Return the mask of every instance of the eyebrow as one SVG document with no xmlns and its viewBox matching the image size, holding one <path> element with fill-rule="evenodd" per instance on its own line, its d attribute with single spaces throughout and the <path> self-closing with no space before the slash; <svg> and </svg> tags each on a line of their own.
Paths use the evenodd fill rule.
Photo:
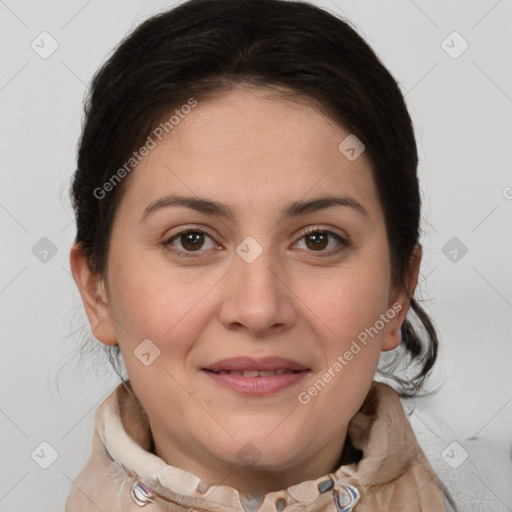
<svg viewBox="0 0 512 512">
<path fill-rule="evenodd" d="M 232 208 L 225 204 L 205 198 L 196 196 L 183 196 L 175 194 L 171 194 L 154 201 L 147 206 L 139 222 L 142 222 L 155 212 L 163 208 L 178 206 L 189 208 L 204 214 L 230 219 L 235 218 L 236 214 Z M 294 201 L 282 210 L 279 221 L 328 208 L 334 206 L 345 206 L 353 208 L 365 217 L 369 218 L 368 213 L 361 203 L 355 199 L 347 196 L 329 196 L 315 198 L 307 201 Z"/>
</svg>

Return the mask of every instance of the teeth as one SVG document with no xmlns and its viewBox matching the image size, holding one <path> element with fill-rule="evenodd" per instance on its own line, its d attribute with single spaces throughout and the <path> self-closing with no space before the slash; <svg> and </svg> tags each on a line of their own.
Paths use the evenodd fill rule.
<svg viewBox="0 0 512 512">
<path fill-rule="evenodd" d="M 245 377 L 258 377 L 256 376 L 264 377 L 268 376 L 281 375 L 285 373 L 293 373 L 293 370 L 279 369 L 275 370 L 248 370 L 244 371 L 236 370 L 231 370 L 229 371 L 223 370 L 216 372 L 219 374 L 225 374 L 242 375 Z"/>
</svg>

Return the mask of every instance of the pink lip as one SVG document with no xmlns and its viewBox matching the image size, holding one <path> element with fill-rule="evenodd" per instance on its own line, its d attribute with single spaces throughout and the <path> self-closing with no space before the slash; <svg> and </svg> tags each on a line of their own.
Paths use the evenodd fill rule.
<svg viewBox="0 0 512 512">
<path fill-rule="evenodd" d="M 256 358 L 245 356 L 224 359 L 207 366 L 204 369 L 216 371 L 227 370 L 227 371 L 234 370 L 244 371 L 245 370 L 276 370 L 280 369 L 300 371 L 305 370 L 309 370 L 309 368 L 293 360 L 275 356 L 271 356 L 260 358 Z"/>
<path fill-rule="evenodd" d="M 310 370 L 310 369 L 299 363 L 289 359 L 273 356 L 261 358 L 241 357 L 230 358 L 219 361 L 202 369 L 203 372 L 216 382 L 226 388 L 248 395 L 262 395 L 275 393 L 295 384 L 299 382 Z M 285 373 L 278 375 L 266 376 L 244 377 L 243 375 L 214 373 L 222 370 L 226 371 L 283 370 L 287 370 L 291 373 Z"/>
</svg>

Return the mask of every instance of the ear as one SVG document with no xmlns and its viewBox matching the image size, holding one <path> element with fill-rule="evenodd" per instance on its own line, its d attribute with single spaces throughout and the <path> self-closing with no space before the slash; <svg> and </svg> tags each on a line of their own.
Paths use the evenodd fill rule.
<svg viewBox="0 0 512 512">
<path fill-rule="evenodd" d="M 89 266 L 81 245 L 76 243 L 71 247 L 70 254 L 70 266 L 74 280 L 79 290 L 92 331 L 94 335 L 98 340 L 107 345 L 117 345 L 117 337 L 114 328 L 113 318 L 111 315 L 105 285 L 103 279 L 92 271 Z"/>
<path fill-rule="evenodd" d="M 385 351 L 394 349 L 400 344 L 401 338 L 401 327 L 405 320 L 406 315 L 410 307 L 410 302 L 409 297 L 412 297 L 415 289 L 417 285 L 422 254 L 422 249 L 420 244 L 416 244 L 412 252 L 409 264 L 409 268 L 406 282 L 407 290 L 401 289 L 391 291 L 388 307 L 391 316 L 392 310 L 397 314 L 389 320 L 383 333 L 382 350 Z"/>
</svg>

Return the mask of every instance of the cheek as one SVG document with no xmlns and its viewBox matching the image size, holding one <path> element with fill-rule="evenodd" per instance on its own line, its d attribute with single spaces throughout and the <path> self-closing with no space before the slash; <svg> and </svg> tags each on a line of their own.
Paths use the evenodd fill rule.
<svg viewBox="0 0 512 512">
<path fill-rule="evenodd" d="M 329 280 L 329 285 L 324 287 L 324 293 L 315 295 L 314 302 L 317 308 L 309 319 L 317 326 L 317 347 L 322 353 L 322 366 L 308 384 L 309 387 L 301 389 L 300 403 L 304 405 L 305 421 L 309 421 L 309 413 L 314 410 L 315 421 L 322 420 L 327 426 L 323 434 L 328 438 L 337 432 L 341 424 L 348 422 L 361 405 L 372 383 L 381 352 L 381 331 L 376 332 L 372 330 L 387 306 L 387 287 L 388 281 L 385 274 L 377 272 L 351 272 Z"/>
<path fill-rule="evenodd" d="M 113 299 L 113 313 L 121 326 L 116 325 L 121 346 L 132 349 L 148 337 L 164 352 L 168 349 L 175 354 L 188 349 L 189 344 L 188 340 L 193 340 L 204 327 L 202 323 L 207 321 L 208 315 L 205 309 L 208 303 L 204 298 L 219 280 L 218 275 L 206 275 L 191 277 L 190 273 L 186 274 L 174 271 L 163 272 L 147 264 L 145 265 L 125 259 L 112 272 L 111 281 L 117 293 Z"/>
<path fill-rule="evenodd" d="M 302 294 L 310 297 L 311 308 L 329 329 L 327 332 L 331 335 L 345 340 L 349 337 L 355 337 L 364 329 L 374 324 L 380 314 L 384 312 L 388 302 L 389 286 L 389 280 L 386 274 L 374 271 L 359 271 L 351 269 L 345 269 L 323 281 L 322 287 L 311 284 L 307 292 L 304 288 Z"/>
<path fill-rule="evenodd" d="M 303 288 L 301 294 L 311 297 L 310 308 L 314 313 L 309 318 L 316 326 L 318 347 L 322 353 L 322 369 L 318 375 L 328 390 L 318 402 L 325 402 L 326 408 L 330 410 L 334 407 L 339 413 L 344 407 L 351 409 L 353 399 L 355 405 L 359 405 L 373 379 L 381 351 L 382 329 L 375 330 L 376 323 L 388 307 L 390 276 L 387 260 L 377 246 L 374 251 L 367 252 L 372 258 L 370 262 L 362 256 L 351 265 L 339 268 L 320 283 L 310 282 L 307 291 Z M 331 396 L 344 397 L 341 401 L 332 402 Z M 304 286 L 309 283 L 303 280 Z M 347 389 L 352 390 L 347 395 Z"/>
</svg>

